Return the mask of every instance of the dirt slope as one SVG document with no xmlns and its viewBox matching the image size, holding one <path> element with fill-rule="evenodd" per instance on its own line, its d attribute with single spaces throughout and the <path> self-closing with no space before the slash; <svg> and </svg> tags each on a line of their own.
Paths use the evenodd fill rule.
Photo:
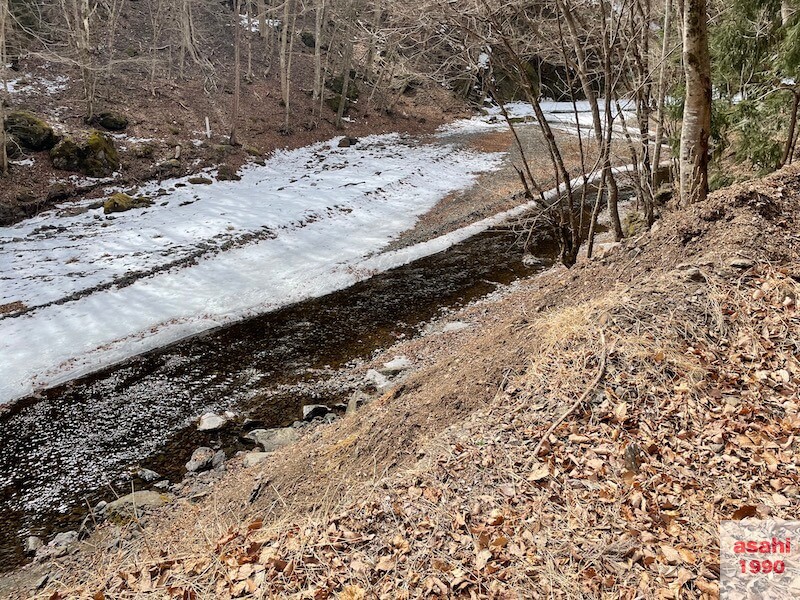
<svg viewBox="0 0 800 600">
<path fill-rule="evenodd" d="M 653 231 L 569 271 L 557 268 L 512 289 L 500 298 L 471 306 L 456 317 L 473 325 L 463 332 L 432 334 L 394 347 L 387 355 L 406 354 L 421 366 L 390 392 L 344 420 L 317 429 L 267 462 L 251 468 L 233 466 L 213 494 L 195 501 L 183 497 L 134 525 L 104 526 L 69 556 L 6 577 L 0 591 L 10 597 L 27 597 L 32 581 L 48 573 L 40 597 L 323 598 L 683 598 L 718 597 L 718 521 L 748 515 L 798 518 L 798 455 L 800 355 L 800 238 L 797 220 L 800 191 L 800 170 L 795 166 L 764 180 L 716 193 L 705 205 L 666 215 Z"/>
</svg>

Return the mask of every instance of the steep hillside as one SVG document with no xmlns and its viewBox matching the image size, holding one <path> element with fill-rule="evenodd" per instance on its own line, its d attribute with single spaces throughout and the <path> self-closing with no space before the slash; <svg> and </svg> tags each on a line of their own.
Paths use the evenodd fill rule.
<svg viewBox="0 0 800 600">
<path fill-rule="evenodd" d="M 141 183 L 196 172 L 222 164 L 235 170 L 248 161 L 260 162 L 276 148 L 296 148 L 340 135 L 357 136 L 392 131 L 417 133 L 431 130 L 455 115 L 463 114 L 464 105 L 445 89 L 428 83 L 405 88 L 389 77 L 380 82 L 367 73 L 363 55 L 356 55 L 344 119 L 337 127 L 342 52 L 333 21 L 329 23 L 331 40 L 321 54 L 324 82 L 319 100 L 313 99 L 315 46 L 307 38 L 314 30 L 314 15 L 301 12 L 295 16 L 286 41 L 291 62 L 288 117 L 282 88 L 281 37 L 283 29 L 280 19 L 268 18 L 266 35 L 261 35 L 258 19 L 243 12 L 240 31 L 240 101 L 238 109 L 236 144 L 231 144 L 236 83 L 234 44 L 236 38 L 231 7 L 225 3 L 192 2 L 192 43 L 190 52 L 182 46 L 179 16 L 166 9 L 173 4 L 158 0 L 120 2 L 115 21 L 101 10 L 93 18 L 93 44 L 88 66 L 70 48 L 69 31 L 64 29 L 64 18 L 54 6 L 46 5 L 30 34 L 11 40 L 12 67 L 4 71 L 8 93 L 0 86 L 7 118 L 22 112 L 35 116 L 34 127 L 52 128 L 55 141 L 62 138 L 81 140 L 96 130 L 109 137 L 119 154 L 119 162 L 102 173 L 88 173 L 80 167 L 56 168 L 49 144 L 28 146 L 9 123 L 10 174 L 0 187 L 0 226 L 13 223 L 69 198 L 108 196 L 109 190 L 124 189 L 135 196 Z M 87 84 L 93 90 L 91 104 L 87 99 Z"/>
<path fill-rule="evenodd" d="M 766 179 L 715 194 L 707 204 L 666 214 L 652 232 L 612 247 L 602 258 L 581 262 L 572 270 L 557 268 L 454 315 L 459 324 L 395 346 L 375 364 L 399 354 L 411 357 L 417 367 L 384 394 L 339 422 L 310 429 L 297 443 L 277 451 L 257 466 L 233 463 L 226 474 L 188 480 L 178 497 L 128 523 L 107 523 L 61 558 L 25 569 L 3 580 L 0 591 L 11 597 L 25 597 L 38 584 L 40 597 L 290 597 L 295 598 L 530 597 L 711 598 L 718 596 L 718 521 L 746 516 L 797 518 L 798 382 L 800 263 L 800 169 L 791 166 Z"/>
</svg>

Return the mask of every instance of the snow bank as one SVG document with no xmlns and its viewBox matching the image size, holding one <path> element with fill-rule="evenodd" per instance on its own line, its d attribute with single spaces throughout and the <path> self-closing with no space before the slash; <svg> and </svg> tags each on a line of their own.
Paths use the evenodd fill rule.
<svg viewBox="0 0 800 600">
<path fill-rule="evenodd" d="M 155 184 L 143 191 L 158 202 L 153 208 L 108 215 L 84 202 L 85 213 L 69 216 L 49 213 L 0 230 L 0 305 L 20 302 L 32 310 L 21 315 L 0 317 L 0 404 L 191 335 L 250 316 L 342 289 L 381 270 L 409 262 L 409 253 L 378 260 L 373 256 L 448 193 L 471 185 L 479 173 L 498 168 L 502 155 L 458 149 L 450 145 L 425 145 L 394 134 L 365 138 L 353 148 L 338 149 L 338 139 L 293 151 L 277 152 L 265 165 L 243 168 L 240 182 L 216 182 L 210 185 L 186 185 L 185 179 L 166 182 L 167 195 L 158 196 Z"/>
<path fill-rule="evenodd" d="M 593 136 L 593 120 L 590 106 L 588 101 L 569 102 L 561 102 L 542 100 L 540 105 L 547 121 L 561 130 L 574 133 L 578 124 L 586 137 Z M 457 134 L 468 134 L 495 129 L 502 130 L 508 127 L 500 107 L 496 105 L 489 105 L 484 110 L 485 114 L 468 119 L 462 119 L 445 125 L 439 128 L 438 133 L 441 137 Z M 535 113 L 532 105 L 526 102 L 509 102 L 504 107 L 512 120 L 528 120 L 535 123 Z M 631 128 L 635 123 L 635 113 L 628 110 L 634 108 L 629 101 L 621 101 L 622 113 Z M 615 130 L 621 126 L 618 118 L 620 114 L 615 103 L 611 108 L 616 121 Z M 600 100 L 600 110 L 605 111 L 605 100 Z"/>
</svg>

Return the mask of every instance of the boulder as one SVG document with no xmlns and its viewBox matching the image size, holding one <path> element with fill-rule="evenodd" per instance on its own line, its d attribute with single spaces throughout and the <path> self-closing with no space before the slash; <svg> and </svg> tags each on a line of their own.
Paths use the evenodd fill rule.
<svg viewBox="0 0 800 600">
<path fill-rule="evenodd" d="M 406 356 L 397 356 L 392 360 L 383 364 L 383 365 L 379 370 L 380 373 L 386 376 L 394 376 L 408 369 L 414 365 Z"/>
<path fill-rule="evenodd" d="M 133 197 L 121 192 L 113 194 L 103 205 L 104 214 L 123 212 L 136 208 L 145 208 L 153 205 L 153 201 L 145 197 Z"/>
<path fill-rule="evenodd" d="M 376 390 L 381 391 L 389 385 L 389 381 L 388 378 L 376 370 L 374 369 L 369 369 L 365 375 L 364 380 L 366 384 L 373 386 Z"/>
<path fill-rule="evenodd" d="M 197 427 L 197 431 L 214 431 L 222 428 L 229 422 L 225 415 L 221 415 L 210 412 L 202 415 L 199 420 Z"/>
<path fill-rule="evenodd" d="M 90 177 L 106 177 L 112 175 L 120 166 L 119 156 L 112 138 L 95 130 L 84 139 L 77 139 L 65 138 L 54 147 L 50 152 L 51 159 L 54 167 L 62 170 L 79 172 Z"/>
<path fill-rule="evenodd" d="M 245 437 L 250 440 L 261 446 L 265 452 L 270 452 L 287 445 L 297 440 L 298 436 L 296 429 L 289 427 L 284 428 L 268 429 L 257 429 L 250 432 Z"/>
<path fill-rule="evenodd" d="M 57 558 L 63 556 L 68 552 L 68 548 L 79 539 L 79 535 L 77 531 L 69 531 L 57 534 L 47 545 L 40 546 L 36 551 L 35 556 L 37 561 L 42 561 L 53 558 Z"/>
<path fill-rule="evenodd" d="M 449 333 L 461 331 L 470 328 L 470 324 L 460 321 L 455 321 L 445 324 L 442 328 L 442 333 Z"/>
<path fill-rule="evenodd" d="M 68 531 L 57 534 L 54 538 L 48 545 L 54 547 L 66 547 L 72 544 L 78 540 L 79 536 L 78 531 Z"/>
<path fill-rule="evenodd" d="M 195 185 L 209 185 L 214 182 L 209 178 L 204 176 L 194 176 L 187 179 L 188 183 Z"/>
<path fill-rule="evenodd" d="M 312 420 L 316 417 L 322 417 L 331 411 L 328 406 L 319 404 L 314 404 L 312 405 L 306 405 L 302 407 L 302 413 L 304 421 L 308 421 Z"/>
<path fill-rule="evenodd" d="M 126 522 L 138 517 L 143 512 L 166 504 L 170 501 L 170 497 L 159 492 L 142 490 L 134 492 L 109 503 L 105 509 L 105 518 L 114 523 L 121 523 Z"/>
<path fill-rule="evenodd" d="M 97 123 L 106 129 L 113 131 L 121 131 L 127 128 L 129 123 L 128 119 L 123 115 L 109 111 L 100 113 L 96 117 Z"/>
<path fill-rule="evenodd" d="M 149 483 L 154 482 L 160 479 L 161 475 L 154 471 L 145 468 L 141 468 L 136 472 L 136 476 L 142 480 Z"/>
<path fill-rule="evenodd" d="M 198 447 L 193 453 L 190 460 L 185 464 L 187 471 L 192 472 L 196 472 L 211 468 L 215 453 L 211 448 L 205 447 Z"/>
<path fill-rule="evenodd" d="M 359 141 L 358 138 L 348 136 L 344 136 L 338 143 L 338 147 L 343 148 L 350 147 L 354 145 Z"/>
<path fill-rule="evenodd" d="M 228 164 L 223 164 L 218 167 L 217 180 L 222 181 L 237 181 L 241 180 L 241 176 L 238 174 L 236 169 L 232 166 Z"/>
<path fill-rule="evenodd" d="M 363 406 L 371 401 L 372 397 L 365 393 L 361 391 L 354 392 L 349 401 L 346 410 L 346 414 L 349 415 L 354 413 Z"/>
<path fill-rule="evenodd" d="M 259 464 L 265 461 L 270 455 L 268 452 L 263 452 L 255 451 L 245 454 L 243 461 L 243 467 L 249 468 Z"/>
<path fill-rule="evenodd" d="M 47 122 L 26 111 L 17 111 L 9 113 L 5 121 L 5 130 L 9 133 L 25 148 L 36 151 L 48 150 L 54 147 L 58 141 L 53 129 Z"/>
<path fill-rule="evenodd" d="M 211 465 L 212 468 L 217 469 L 221 467 L 225 462 L 227 458 L 224 450 L 219 450 L 215 452 L 212 458 Z"/>
<path fill-rule="evenodd" d="M 28 536 L 25 541 L 23 546 L 25 555 L 33 555 L 44 545 L 42 540 L 37 536 Z"/>
</svg>

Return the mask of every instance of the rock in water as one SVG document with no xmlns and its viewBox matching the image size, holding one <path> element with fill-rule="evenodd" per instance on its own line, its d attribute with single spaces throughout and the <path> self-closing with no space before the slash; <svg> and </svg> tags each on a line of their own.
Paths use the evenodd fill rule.
<svg viewBox="0 0 800 600">
<path fill-rule="evenodd" d="M 198 431 L 212 431 L 220 429 L 227 424 L 228 420 L 225 416 L 210 412 L 204 414 L 201 416 L 197 426 Z"/>
<path fill-rule="evenodd" d="M 136 473 L 137 477 L 148 483 L 155 482 L 161 478 L 160 474 L 154 471 L 144 468 L 140 468 Z"/>
<path fill-rule="evenodd" d="M 192 472 L 196 472 L 210 468 L 215 455 L 215 453 L 211 448 L 205 447 L 198 447 L 193 453 L 190 459 L 186 464 L 187 471 Z"/>
<path fill-rule="evenodd" d="M 250 432 L 246 437 L 261 446 L 265 452 L 271 452 L 279 448 L 287 445 L 297 440 L 298 436 L 296 429 L 289 427 L 284 428 L 268 429 L 257 429 Z"/>
<path fill-rule="evenodd" d="M 108 504 L 105 510 L 105 515 L 108 520 L 114 523 L 126 522 L 137 517 L 147 510 L 164 505 L 170 501 L 170 497 L 164 494 L 153 491 L 137 491 L 122 497 Z"/>
<path fill-rule="evenodd" d="M 322 417 L 327 414 L 330 410 L 326 405 L 316 404 L 311 405 L 307 405 L 303 406 L 303 420 L 308 421 L 312 420 L 316 417 Z"/>
</svg>

